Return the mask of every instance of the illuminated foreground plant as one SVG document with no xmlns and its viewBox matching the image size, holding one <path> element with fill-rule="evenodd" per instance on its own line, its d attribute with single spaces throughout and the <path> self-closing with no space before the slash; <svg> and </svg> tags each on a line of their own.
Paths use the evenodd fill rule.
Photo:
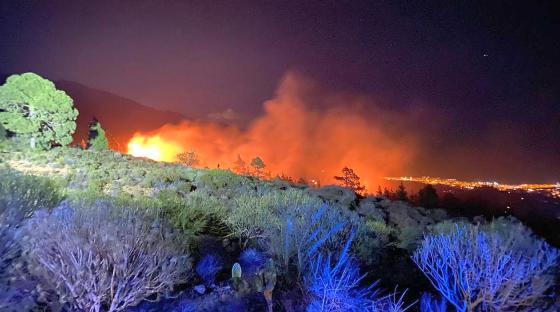
<svg viewBox="0 0 560 312">
<path fill-rule="evenodd" d="M 15 171 L 2 169 L 0 173 L 0 311 L 29 311 L 34 303 L 31 293 L 35 287 L 34 281 L 28 280 L 23 267 L 24 262 L 21 256 L 21 238 L 19 234 L 21 225 L 33 214 L 34 210 L 50 208 L 58 203 L 61 195 L 58 188 L 48 179 L 30 176 L 22 175 Z"/>
<path fill-rule="evenodd" d="M 304 279 L 306 288 L 311 298 L 311 302 L 307 308 L 307 312 L 353 311 L 382 312 L 402 312 L 408 310 L 412 305 L 406 306 L 403 301 L 404 293 L 400 296 L 395 293 L 384 296 L 379 296 L 379 292 L 376 288 L 376 283 L 369 286 L 360 286 L 366 274 L 360 274 L 360 270 L 356 261 L 352 258 L 348 252 L 353 238 L 353 233 L 350 237 L 335 262 L 331 253 L 318 253 L 310 263 L 310 268 Z"/>
<path fill-rule="evenodd" d="M 28 239 L 25 246 L 30 262 L 31 272 L 39 279 L 42 288 L 59 296 L 61 302 L 71 305 L 72 310 L 93 311 L 122 311 L 127 307 L 136 304 L 150 296 L 165 293 L 184 278 L 190 267 L 186 252 L 173 233 L 166 230 L 171 227 L 161 224 L 159 220 L 134 207 L 116 207 L 106 202 L 97 201 L 92 207 L 62 206 L 47 215 L 36 215 L 28 225 Z"/>
<path fill-rule="evenodd" d="M 524 231 L 519 231 L 505 235 L 497 232 L 485 233 L 476 225 L 457 225 L 454 230 L 447 234 L 426 235 L 421 246 L 413 255 L 413 260 L 424 273 L 436 289 L 459 311 L 521 311 L 530 310 L 546 293 L 554 283 L 554 278 L 548 271 L 555 266 L 559 253 L 545 242 L 532 236 L 530 245 L 520 249 L 518 240 L 527 240 L 529 237 L 519 237 Z"/>
<path fill-rule="evenodd" d="M 216 274 L 222 269 L 222 262 L 217 256 L 209 254 L 204 256 L 197 264 L 195 269 L 197 274 L 201 277 L 206 285 L 210 286 L 214 283 Z"/>
</svg>

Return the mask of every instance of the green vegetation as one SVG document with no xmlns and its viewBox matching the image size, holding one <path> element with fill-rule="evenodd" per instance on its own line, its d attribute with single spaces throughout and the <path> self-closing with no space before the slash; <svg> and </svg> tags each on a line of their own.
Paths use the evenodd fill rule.
<svg viewBox="0 0 560 312">
<path fill-rule="evenodd" d="M 95 119 L 90 123 L 88 138 L 87 148 L 92 149 L 98 151 L 102 150 L 106 150 L 110 147 L 104 130 L 101 126 L 100 122 Z"/>
<path fill-rule="evenodd" d="M 6 130 L 14 134 L 16 139 L 20 142 L 24 142 L 32 148 L 38 147 L 47 148 L 57 145 L 68 145 L 72 140 L 72 134 L 76 128 L 75 121 L 79 112 L 73 106 L 73 100 L 63 91 L 57 90 L 52 82 L 32 73 L 26 73 L 19 75 L 9 76 L 4 85 L 0 86 L 0 122 Z"/>
<path fill-rule="evenodd" d="M 161 163 L 120 154 L 109 150 L 96 151 L 65 147 L 57 147 L 49 150 L 21 151 L 0 154 L 0 203 L 5 211 L 18 211 L 18 217 L 10 217 L 10 226 L 3 225 L 6 241 L 1 279 L 31 279 L 37 284 L 25 292 L 25 298 L 36 298 L 30 301 L 21 300 L 21 291 L 2 299 L 7 304 L 22 307 L 39 301 L 50 306 L 61 305 L 79 310 L 97 308 L 90 298 L 100 298 L 99 311 L 109 311 L 112 304 L 116 307 L 113 311 L 136 304 L 155 293 L 142 290 L 155 287 L 159 296 L 171 292 L 180 284 L 194 285 L 191 258 L 196 260 L 201 237 L 215 237 L 237 252 L 251 248 L 261 250 L 271 262 L 263 262 L 254 271 L 234 265 L 232 284 L 241 296 L 260 291 L 267 300 L 267 310 L 279 303 L 271 298 L 292 289 L 294 284 L 301 285 L 311 263 L 321 265 L 316 256 L 340 252 L 353 230 L 355 234 L 350 251 L 362 268 L 366 268 L 372 278 L 379 278 L 390 287 L 396 285 L 412 289 L 412 293 L 417 294 L 430 288 L 410 258 L 421 245 L 426 233 L 450 233 L 457 222 L 464 225 L 467 220 L 452 220 L 443 210 L 414 207 L 403 201 L 392 201 L 376 195 L 362 198 L 342 187 L 332 185 L 317 189 L 237 175 L 227 170 L 197 169 L 178 164 Z M 44 264 L 54 260 L 43 250 L 47 246 L 65 260 L 67 249 L 82 253 L 96 253 L 125 261 L 124 255 L 115 249 L 119 244 L 92 245 L 87 242 L 96 237 L 109 242 L 117 235 L 123 239 L 128 237 L 115 228 L 117 224 L 130 234 L 143 253 L 164 254 L 182 260 L 184 270 L 165 273 L 164 282 L 159 279 L 138 281 L 148 287 L 135 289 L 133 299 L 125 301 L 106 293 L 91 293 L 84 288 L 76 295 L 67 292 L 82 284 L 105 289 L 102 283 L 108 267 L 95 263 L 97 275 L 87 277 L 72 272 L 64 284 L 51 284 L 58 269 L 70 274 L 64 263 L 45 271 Z M 526 248 L 528 254 L 536 244 L 531 233 L 516 220 L 502 218 L 481 227 L 503 235 L 505 241 L 514 240 L 515 249 Z M 123 267 L 119 274 L 127 274 L 144 267 L 131 263 L 131 268 Z M 24 265 L 26 274 L 17 273 L 13 265 Z M 13 294 L 14 289 L 7 285 L 0 285 L 6 294 Z M 24 243 L 13 240 L 22 233 L 28 238 Z M 547 302 L 540 294 L 535 294 L 536 302 Z M 213 254 L 226 255 L 227 251 L 213 250 Z M 214 271 L 218 284 L 222 275 Z M 308 296 L 304 288 L 297 296 Z M 37 211 L 41 212 L 39 219 L 33 216 Z M 40 284 L 41 293 L 33 290 Z M 26 232 L 30 223 L 34 231 Z M 225 259 L 226 268 L 233 264 Z M 57 228 L 57 235 L 48 235 Z M 62 239 L 59 234 L 73 239 Z"/>
<path fill-rule="evenodd" d="M 492 305 L 491 311 L 530 306 L 555 310 L 549 293 L 553 289 L 558 252 L 514 218 L 500 218 L 487 223 L 482 219 L 453 219 L 443 210 L 437 208 L 439 200 L 433 187 L 427 186 L 419 192 L 418 199 L 426 207 L 413 207 L 406 200 L 410 198 L 402 185 L 392 200 L 384 196 L 365 196 L 363 187 L 353 169 L 345 168 L 339 179 L 345 186 L 331 185 L 317 188 L 278 179 L 266 180 L 236 174 L 228 170 L 191 168 L 196 154 L 184 154 L 180 163 L 162 163 L 121 154 L 107 149 L 107 140 L 99 122 L 92 123 L 88 149 L 60 146 L 68 143 L 76 113 L 69 99 L 49 82 L 33 74 L 10 77 L 0 92 L 0 138 L 11 138 L 0 143 L 0 310 L 134 311 L 134 306 L 190 294 L 184 289 L 195 289 L 198 297 L 158 310 L 219 311 L 246 310 L 244 303 L 258 292 L 262 310 L 331 311 L 324 307 L 343 307 L 350 311 L 406 311 L 423 292 L 422 306 L 429 311 L 433 305 L 442 311 L 453 306 L 462 311 L 471 311 Z M 461 289 L 460 293 L 447 291 L 465 286 L 459 281 L 484 273 L 476 289 Z M 258 178 L 266 176 L 264 161 L 256 156 L 249 164 Z M 380 294 L 375 279 L 386 289 L 408 288 L 407 298 L 398 293 Z M 39 118 L 54 118 L 66 125 L 53 128 Z M 235 169 L 242 173 L 250 171 L 239 156 Z M 470 291 L 485 298 L 473 301 L 464 295 Z M 65 113 L 49 110 L 55 102 Z M 45 149 L 26 148 L 33 141 Z M 441 279 L 438 273 L 444 270 L 449 278 Z M 469 276 L 461 276 L 468 268 Z M 530 293 L 522 286 L 530 285 Z"/>
</svg>

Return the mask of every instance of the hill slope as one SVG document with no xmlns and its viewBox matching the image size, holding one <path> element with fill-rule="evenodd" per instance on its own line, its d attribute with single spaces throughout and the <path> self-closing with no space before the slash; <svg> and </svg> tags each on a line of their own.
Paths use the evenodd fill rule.
<svg viewBox="0 0 560 312">
<path fill-rule="evenodd" d="M 166 111 L 162 111 L 149 107 L 145 106 L 134 101 L 108 92 L 91 88 L 75 82 L 62 80 L 55 82 L 57 88 L 65 91 L 74 101 L 75 106 L 79 111 L 76 134 L 74 136 L 77 143 L 83 139 L 87 138 L 88 124 L 94 116 L 99 120 L 106 131 L 112 148 L 116 149 L 120 151 L 125 151 L 127 143 L 136 131 L 149 131 L 158 128 L 167 123 L 174 123 L 178 122 L 186 117 L 178 113 Z"/>
</svg>

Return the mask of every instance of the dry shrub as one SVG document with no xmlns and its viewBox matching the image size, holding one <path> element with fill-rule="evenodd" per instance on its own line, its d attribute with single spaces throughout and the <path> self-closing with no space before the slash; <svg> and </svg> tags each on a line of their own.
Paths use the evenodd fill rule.
<svg viewBox="0 0 560 312">
<path fill-rule="evenodd" d="M 66 203 L 49 213 L 44 212 L 35 214 L 26 227 L 27 235 L 25 249 L 30 262 L 30 270 L 45 291 L 57 295 L 59 301 L 70 306 L 73 310 L 90 311 L 123 311 L 127 307 L 135 305 L 147 298 L 159 297 L 187 278 L 191 267 L 186 250 L 170 226 L 165 225 L 155 215 L 134 207 L 125 207 L 104 201 L 98 201 L 89 207 Z"/>
</svg>

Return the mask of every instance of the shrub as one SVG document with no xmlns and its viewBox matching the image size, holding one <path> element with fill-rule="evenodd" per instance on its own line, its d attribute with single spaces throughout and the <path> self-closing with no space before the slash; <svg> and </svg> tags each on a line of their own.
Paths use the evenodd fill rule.
<svg viewBox="0 0 560 312">
<path fill-rule="evenodd" d="M 36 214 L 26 225 L 27 240 L 24 246 L 30 263 L 30 271 L 40 282 L 42 288 L 57 295 L 60 301 L 69 304 L 73 309 L 92 311 L 122 311 L 127 307 L 136 304 L 150 296 L 162 294 L 172 289 L 174 284 L 184 281 L 190 268 L 186 250 L 176 235 L 160 219 L 142 209 L 119 206 L 106 201 L 98 201 L 90 207 L 83 207 L 77 204 L 67 204 L 56 209 L 51 213 Z"/>
<path fill-rule="evenodd" d="M 337 262 L 333 265 L 331 260 L 331 255 L 320 254 L 312 261 L 309 275 L 306 278 L 305 286 L 313 299 L 307 309 L 308 312 L 329 311 L 364 311 L 371 303 L 371 298 L 373 295 L 370 288 L 364 288 L 360 287 L 360 283 L 364 276 L 359 273 L 359 268 L 355 261 L 351 260 L 347 255 L 341 255 Z"/>
<path fill-rule="evenodd" d="M 309 188 L 308 191 L 309 193 L 322 199 L 332 204 L 338 204 L 346 208 L 351 206 L 355 202 L 357 197 L 355 192 L 350 188 L 340 186 L 336 185 L 328 185 L 320 188 Z"/>
<path fill-rule="evenodd" d="M 366 264 L 371 266 L 378 263 L 384 248 L 389 246 L 391 244 L 390 240 L 390 236 L 394 234 L 394 229 L 386 225 L 385 222 L 373 219 L 366 219 L 358 223 L 356 242 L 355 243 L 354 249 L 358 257 Z"/>
<path fill-rule="evenodd" d="M 11 207 L 10 211 L 16 212 L 19 211 L 28 214 L 37 209 L 47 209 L 53 207 L 62 199 L 63 195 L 58 184 L 52 180 L 47 178 L 28 175 L 24 175 L 12 169 L 0 170 L 0 205 L 6 208 Z"/>
<path fill-rule="evenodd" d="M 258 271 L 266 262 L 266 258 L 264 254 L 253 248 L 249 248 L 242 251 L 239 260 L 244 273 L 250 275 Z"/>
<path fill-rule="evenodd" d="M 426 231 L 427 227 L 441 220 L 434 217 L 442 218 L 440 209 L 432 209 L 428 210 L 420 207 L 412 207 L 408 204 L 404 202 L 398 201 L 393 202 L 388 201 L 379 203 L 387 211 L 387 224 L 395 230 L 396 242 L 396 247 L 407 250 L 412 253 L 421 242 L 423 233 Z"/>
<path fill-rule="evenodd" d="M 226 209 L 223 202 L 198 190 L 190 193 L 184 197 L 171 190 L 167 189 L 158 193 L 155 204 L 161 206 L 167 218 L 172 224 L 176 228 L 180 230 L 184 238 L 189 241 L 199 234 L 204 232 L 209 233 L 217 233 L 221 234 L 225 231 L 222 225 L 226 217 Z"/>
<path fill-rule="evenodd" d="M 267 202 L 268 198 L 265 196 L 260 197 L 243 194 L 234 200 L 232 212 L 227 217 L 226 221 L 233 235 L 239 239 L 243 248 L 251 241 L 261 241 L 267 238 L 264 233 L 266 227 L 276 228 L 279 222 L 278 217 L 273 214 L 271 208 Z"/>
<path fill-rule="evenodd" d="M 540 239 L 522 232 L 504 234 L 497 231 L 483 231 L 480 226 L 468 225 L 457 225 L 452 232 L 427 235 L 419 248 L 413 255 L 413 260 L 443 297 L 459 311 L 473 311 L 482 309 L 486 311 L 504 311 L 509 310 L 526 311 L 539 302 L 554 283 L 554 277 L 548 273 L 556 265 L 559 252 Z M 530 244 L 525 243 L 520 246 L 519 241 L 525 242 L 530 238 Z"/>
<path fill-rule="evenodd" d="M 405 311 L 412 306 L 405 307 L 403 300 L 404 294 L 398 297 L 395 293 L 385 296 L 379 296 L 379 292 L 376 288 L 376 283 L 369 286 L 361 286 L 361 283 L 365 276 L 361 274 L 358 264 L 349 254 L 349 249 L 353 238 L 352 234 L 334 262 L 330 252 L 317 254 L 310 263 L 310 268 L 305 276 L 304 281 L 305 286 L 311 298 L 311 302 L 307 308 L 307 312 L 332 311 L 395 311 Z"/>
<path fill-rule="evenodd" d="M 308 263 L 318 252 L 328 249 L 333 250 L 339 250 L 341 246 L 341 239 L 344 235 L 344 230 L 348 228 L 348 222 L 339 211 L 325 204 L 319 206 L 311 205 L 295 205 L 283 210 L 282 221 L 278 228 L 266 228 L 266 236 L 269 240 L 268 246 L 270 254 L 275 255 L 283 266 L 287 270 L 292 261 L 296 266 L 298 274 L 301 274 Z"/>
<path fill-rule="evenodd" d="M 421 298 L 420 301 L 420 311 L 423 312 L 446 312 L 447 310 L 447 303 L 444 298 L 438 299 L 434 298 L 431 294 L 427 293 L 423 293 Z"/>
<path fill-rule="evenodd" d="M 279 228 L 282 222 L 283 216 L 286 212 L 294 207 L 300 207 L 306 205 L 320 206 L 321 201 L 308 195 L 304 191 L 291 189 L 286 191 L 265 189 L 251 192 L 246 192 L 234 199 L 231 213 L 228 215 L 227 220 L 229 226 L 234 235 L 241 239 L 244 246 L 251 241 L 265 245 L 268 237 L 265 231 L 269 232 L 273 229 Z"/>
<path fill-rule="evenodd" d="M 211 286 L 215 281 L 215 277 L 218 272 L 222 269 L 222 263 L 220 259 L 214 255 L 205 255 L 198 263 L 196 266 L 196 272 L 203 280 L 206 285 Z"/>
<path fill-rule="evenodd" d="M 22 175 L 12 170 L 1 170 L 0 175 L 0 311 L 29 311 L 34 303 L 31 293 L 35 285 L 31 282 L 23 283 L 23 279 L 27 276 L 18 269 L 22 263 L 20 256 L 21 250 L 19 230 L 24 220 L 31 216 L 35 209 L 49 208 L 61 199 L 58 190 L 48 179 Z"/>
</svg>

